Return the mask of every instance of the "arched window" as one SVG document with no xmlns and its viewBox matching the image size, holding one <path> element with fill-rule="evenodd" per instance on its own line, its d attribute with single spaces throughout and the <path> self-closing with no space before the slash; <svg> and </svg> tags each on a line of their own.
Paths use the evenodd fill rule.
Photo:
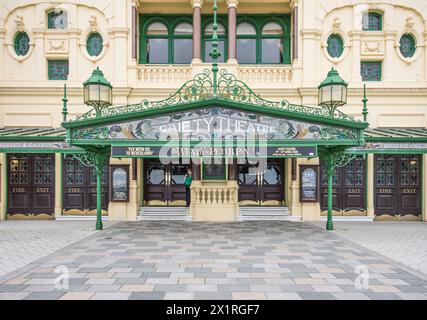
<svg viewBox="0 0 427 320">
<path fill-rule="evenodd" d="M 204 36 L 203 34 L 204 42 L 204 62 L 213 62 L 209 54 L 212 48 L 213 23 L 209 23 L 204 29 Z M 225 62 L 226 58 L 226 40 L 227 42 L 226 29 L 222 24 L 218 23 L 218 27 L 217 31 L 218 37 L 218 49 L 222 55 L 218 58 L 218 62 Z"/>
<path fill-rule="evenodd" d="M 246 22 L 242 22 L 237 25 L 236 33 L 237 39 L 236 38 L 237 58 L 238 62 L 242 64 L 253 64 L 257 63 L 257 33 L 255 27 L 250 23 Z"/>
<path fill-rule="evenodd" d="M 334 58 L 338 58 L 342 55 L 343 51 L 343 41 L 340 35 L 336 34 L 331 34 L 333 35 L 330 35 L 327 41 L 327 50 L 330 57 Z"/>
<path fill-rule="evenodd" d="M 173 37 L 173 63 L 186 64 L 191 63 L 192 57 L 192 48 L 193 42 L 192 38 L 193 34 L 193 26 L 189 23 L 180 23 L 174 28 Z"/>
<path fill-rule="evenodd" d="M 282 27 L 277 23 L 273 22 L 269 22 L 263 26 L 261 34 L 261 51 L 262 55 L 261 60 L 262 63 L 267 63 L 276 64 L 284 62 L 284 54 L 283 50 L 284 44 L 284 33 Z"/>
<path fill-rule="evenodd" d="M 146 52 L 146 63 L 168 63 L 169 44 L 168 35 L 168 31 L 167 26 L 159 22 L 151 23 L 147 29 Z"/>
<path fill-rule="evenodd" d="M 382 16 L 380 13 L 372 12 L 364 12 L 363 15 L 362 27 L 364 31 L 381 31 L 382 29 Z"/>
<path fill-rule="evenodd" d="M 103 46 L 103 39 L 101 35 L 97 32 L 93 32 L 88 36 L 86 45 L 88 53 L 91 56 L 97 56 L 102 52 Z"/>
<path fill-rule="evenodd" d="M 65 29 L 69 26 L 68 25 L 67 13 L 61 10 L 56 10 L 48 13 L 47 15 L 48 29 Z"/>
<path fill-rule="evenodd" d="M 400 42 L 400 51 L 403 57 L 408 58 L 412 58 L 415 53 L 416 49 L 416 45 L 415 38 L 410 34 L 405 34 L 401 37 Z"/>
<path fill-rule="evenodd" d="M 15 53 L 19 56 L 24 56 L 28 53 L 29 49 L 29 44 L 30 40 L 28 34 L 25 32 L 17 32 L 14 39 L 14 45 Z"/>
</svg>

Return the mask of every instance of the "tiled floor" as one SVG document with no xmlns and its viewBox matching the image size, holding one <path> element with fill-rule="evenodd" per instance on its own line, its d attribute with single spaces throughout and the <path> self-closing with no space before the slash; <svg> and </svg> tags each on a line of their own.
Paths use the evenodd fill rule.
<svg viewBox="0 0 427 320">
<path fill-rule="evenodd" d="M 260 222 L 224 223 L 152 222 L 130 222 L 116 225 L 96 235 L 83 240 L 44 259 L 20 274 L 6 279 L 0 285 L 0 298 L 15 299 L 427 299 L 427 279 L 402 268 L 389 260 L 333 234 L 307 223 L 277 222 Z M 54 280 L 61 274 L 54 272 L 58 266 L 66 266 L 69 274 L 68 289 L 57 288 L 58 284 L 65 285 L 64 281 Z M 359 269 L 369 272 L 369 287 L 359 289 L 360 280 Z"/>
<path fill-rule="evenodd" d="M 52 253 L 94 233 L 95 221 L 0 221 L 0 277 L 15 270 Z M 104 225 L 108 226 L 113 223 L 105 221 Z"/>
</svg>

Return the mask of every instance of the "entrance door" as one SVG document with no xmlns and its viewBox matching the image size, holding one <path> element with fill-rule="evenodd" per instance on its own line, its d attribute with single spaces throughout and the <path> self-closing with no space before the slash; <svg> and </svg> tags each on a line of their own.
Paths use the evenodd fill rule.
<svg viewBox="0 0 427 320">
<path fill-rule="evenodd" d="M 393 216 L 398 215 L 421 215 L 421 157 L 418 155 L 377 155 L 375 158 L 375 214 L 378 215 L 388 214 Z"/>
<path fill-rule="evenodd" d="M 55 191 L 54 178 L 55 174 L 54 159 L 54 154 L 8 154 L 8 176 L 9 180 L 8 189 L 8 214 L 47 214 L 51 215 L 54 213 Z"/>
<path fill-rule="evenodd" d="M 77 160 L 76 160 L 71 156 L 66 156 L 63 163 L 63 174 L 64 196 L 64 200 L 63 207 L 64 213 L 74 214 L 95 213 L 96 209 L 96 174 L 95 169 L 84 166 Z M 108 180 L 108 165 L 105 165 L 101 183 L 102 181 L 101 199 L 102 209 L 106 211 L 108 207 Z"/>
<path fill-rule="evenodd" d="M 341 212 L 348 215 L 353 214 L 364 213 L 366 208 L 365 201 L 365 161 L 361 155 L 343 167 L 337 167 L 334 169 L 333 180 L 333 199 L 332 203 L 334 211 Z M 322 164 L 321 169 L 321 207 L 322 211 L 327 211 L 327 177 L 325 168 Z"/>
<path fill-rule="evenodd" d="M 144 159 L 144 201 L 146 205 L 166 205 L 185 206 L 185 192 L 184 179 L 188 165 L 178 164 L 162 164 L 160 160 L 156 159 Z"/>
<path fill-rule="evenodd" d="M 284 176 L 283 159 L 268 159 L 264 170 L 257 164 L 238 164 L 239 199 L 240 205 L 282 205 L 284 201 Z"/>
</svg>

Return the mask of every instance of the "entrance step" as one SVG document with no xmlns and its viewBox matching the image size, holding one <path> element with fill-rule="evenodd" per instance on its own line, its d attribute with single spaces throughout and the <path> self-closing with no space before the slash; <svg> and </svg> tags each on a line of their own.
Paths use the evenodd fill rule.
<svg viewBox="0 0 427 320">
<path fill-rule="evenodd" d="M 267 220 L 274 221 L 301 221 L 301 217 L 295 217 L 291 216 L 288 207 L 281 206 L 277 207 L 257 207 L 240 207 L 240 214 L 237 218 L 237 221 L 263 221 Z"/>
<path fill-rule="evenodd" d="M 141 221 L 190 221 L 192 220 L 187 207 L 165 207 L 167 206 L 161 207 L 151 207 L 141 207 L 137 220 Z"/>
</svg>

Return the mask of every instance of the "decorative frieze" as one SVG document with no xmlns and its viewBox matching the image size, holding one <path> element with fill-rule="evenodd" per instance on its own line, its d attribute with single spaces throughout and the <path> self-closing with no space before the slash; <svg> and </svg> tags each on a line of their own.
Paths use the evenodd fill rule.
<svg viewBox="0 0 427 320">
<path fill-rule="evenodd" d="M 384 55 L 384 42 L 381 40 L 364 40 L 363 42 L 362 40 L 361 50 L 361 54 L 367 56 L 372 56 L 372 55 L 376 56 L 380 55 Z"/>
<path fill-rule="evenodd" d="M 68 39 L 62 38 L 64 39 L 45 39 L 45 53 L 48 54 L 67 54 L 69 51 Z"/>
</svg>

